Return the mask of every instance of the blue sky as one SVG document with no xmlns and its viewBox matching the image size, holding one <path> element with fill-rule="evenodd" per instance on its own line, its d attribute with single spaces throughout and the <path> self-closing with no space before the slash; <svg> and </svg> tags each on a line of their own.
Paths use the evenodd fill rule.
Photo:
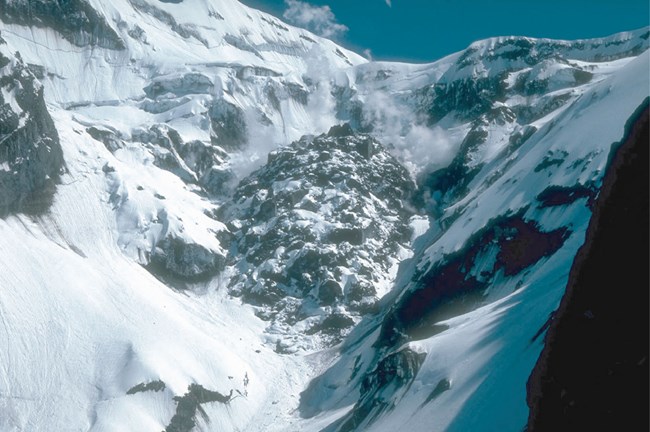
<svg viewBox="0 0 650 432">
<path fill-rule="evenodd" d="M 519 35 L 565 39 L 573 39 L 606 36 L 613 33 L 640 28 L 650 24 L 650 2 L 646 0 L 420 0 L 311 0 L 307 2 L 296 0 L 241 0 L 246 4 L 271 13 L 297 25 L 308 27 L 336 40 L 344 46 L 361 53 L 365 50 L 375 59 L 422 62 L 431 61 L 465 48 L 473 41 L 493 36 L 508 35 Z"/>
</svg>

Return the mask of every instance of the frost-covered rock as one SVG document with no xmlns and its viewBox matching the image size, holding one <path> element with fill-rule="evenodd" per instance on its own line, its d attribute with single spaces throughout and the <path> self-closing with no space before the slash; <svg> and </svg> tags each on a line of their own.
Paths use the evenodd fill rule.
<svg viewBox="0 0 650 432">
<path fill-rule="evenodd" d="M 450 113 L 470 119 L 491 109 L 495 101 L 503 101 L 512 96 L 513 92 L 528 96 L 581 85 L 590 81 L 593 76 L 587 65 L 581 62 L 605 62 L 638 55 L 648 48 L 648 30 L 642 30 L 631 36 L 595 40 L 573 41 L 562 41 L 516 37 L 495 38 L 474 43 L 462 53 L 431 89 L 433 102 L 429 108 L 430 121 L 437 122 Z"/>
<path fill-rule="evenodd" d="M 199 140 L 184 142 L 179 132 L 165 124 L 156 124 L 145 130 L 140 128 L 132 131 L 132 141 L 144 144 L 151 152 L 154 158 L 153 163 L 158 167 L 176 175 L 186 183 L 199 185 L 205 193 L 215 197 L 223 197 L 229 192 L 233 182 L 233 175 L 227 164 L 228 156 L 221 148 Z M 101 140 L 112 151 L 120 147 L 113 134 L 95 129 L 88 131 L 97 139 Z"/>
<path fill-rule="evenodd" d="M 225 263 L 225 257 L 214 252 L 199 244 L 186 242 L 182 239 L 173 237 L 168 237 L 157 243 L 151 255 L 149 267 L 151 271 L 164 277 L 169 277 L 178 279 L 189 282 L 204 281 L 216 276 L 219 272 L 223 270 Z"/>
<path fill-rule="evenodd" d="M 214 86 L 211 80 L 205 75 L 198 73 L 189 73 L 176 77 L 164 76 L 154 79 L 154 81 L 143 89 L 148 98 L 154 99 L 170 93 L 177 98 L 189 94 L 195 94 L 208 93 Z"/>
<path fill-rule="evenodd" d="M 373 370 L 365 375 L 359 387 L 360 398 L 350 412 L 329 427 L 334 428 L 339 431 L 352 431 L 363 430 L 377 417 L 383 413 L 389 411 L 396 405 L 415 378 L 425 359 L 426 353 L 416 352 L 409 348 L 405 348 L 381 359 Z"/>
<path fill-rule="evenodd" d="M 441 208 L 464 196 L 468 191 L 467 187 L 486 164 L 499 157 L 506 157 L 516 151 L 537 130 L 534 126 L 518 124 L 516 114 L 508 106 L 502 105 L 494 108 L 488 112 L 477 117 L 472 123 L 455 156 L 448 166 L 421 177 L 420 182 L 420 196 L 418 200 L 419 205 L 426 206 L 433 202 L 435 207 L 429 209 L 438 212 Z M 491 181 L 496 180 L 501 172 L 493 171 Z"/>
<path fill-rule="evenodd" d="M 8 53 L 5 45 L 0 38 L 0 218 L 10 213 L 20 211 L 31 213 L 40 213 L 47 210 L 55 190 L 64 162 L 58 134 L 43 97 L 43 87 L 18 55 L 14 56 Z"/>
<path fill-rule="evenodd" d="M 340 335 L 353 324 L 354 319 L 330 319 L 334 316 L 350 314 L 355 317 L 372 310 L 391 282 L 392 269 L 407 251 L 411 232 L 408 224 L 410 213 L 405 204 L 414 192 L 414 184 L 405 168 L 379 143 L 368 135 L 355 135 L 348 125 L 332 128 L 327 135 L 305 138 L 271 154 L 266 165 L 241 182 L 235 191 L 234 204 L 225 211 L 234 235 L 235 275 L 230 284 L 232 293 L 260 307 L 259 316 L 291 325 L 307 319 L 307 332 Z"/>
<path fill-rule="evenodd" d="M 222 147 L 228 150 L 236 150 L 241 149 L 247 143 L 248 133 L 246 120 L 242 109 L 222 99 L 217 99 L 211 106 L 208 113 L 211 123 L 211 139 L 213 143 Z"/>
</svg>

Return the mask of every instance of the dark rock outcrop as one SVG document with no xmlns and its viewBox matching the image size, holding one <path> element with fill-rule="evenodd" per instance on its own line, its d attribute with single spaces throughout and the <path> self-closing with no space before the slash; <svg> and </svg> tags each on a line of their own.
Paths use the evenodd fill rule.
<svg viewBox="0 0 650 432">
<path fill-rule="evenodd" d="M 157 381 L 153 381 L 146 383 L 141 383 L 134 386 L 129 389 L 126 394 L 131 395 L 143 392 L 154 391 L 152 392 L 157 392 L 165 390 L 166 386 L 164 382 L 160 380 L 155 380 Z"/>
<path fill-rule="evenodd" d="M 237 150 L 242 149 L 248 140 L 248 130 L 245 117 L 242 109 L 222 99 L 217 99 L 210 108 L 208 114 L 210 119 L 212 132 L 211 138 L 213 144 L 220 146 L 227 150 Z"/>
<path fill-rule="evenodd" d="M 208 77 L 200 73 L 188 73 L 182 76 L 174 78 L 169 78 L 165 77 L 157 79 L 143 89 L 147 97 L 153 99 L 169 93 L 176 97 L 180 97 L 190 94 L 202 94 L 210 92 L 214 85 Z"/>
<path fill-rule="evenodd" d="M 513 110 L 508 107 L 501 106 L 491 109 L 474 120 L 457 153 L 449 165 L 424 176 L 420 180 L 420 191 L 415 203 L 418 207 L 423 207 L 426 201 L 422 194 L 428 194 L 435 198 L 438 204 L 444 207 L 464 197 L 469 191 L 469 185 L 490 160 L 481 155 L 484 147 L 489 140 L 495 138 L 490 135 L 504 126 L 511 127 L 514 131 L 509 137 L 508 141 L 495 157 L 512 154 L 532 136 L 536 130 L 534 126 L 527 126 L 521 127 L 517 125 L 517 116 Z M 489 181 L 495 181 L 501 173 L 492 171 Z"/>
<path fill-rule="evenodd" d="M 375 345 L 380 346 L 395 346 L 407 340 L 415 340 L 429 337 L 445 329 L 436 323 L 472 310 L 481 305 L 484 290 L 490 285 L 497 274 L 501 274 L 506 277 L 513 277 L 560 249 L 570 234 L 568 229 L 562 228 L 547 232 L 542 231 L 536 221 L 523 219 L 524 209 L 517 214 L 501 216 L 492 220 L 483 228 L 470 237 L 463 248 L 449 255 L 423 274 L 415 274 L 413 279 L 415 283 L 414 287 L 403 295 L 386 316 L 383 323 L 381 335 Z M 494 261 L 482 262 L 483 256 L 494 256 Z"/>
<path fill-rule="evenodd" d="M 137 129 L 132 132 L 133 140 L 146 144 L 153 154 L 155 165 L 176 175 L 186 183 L 197 184 L 202 187 L 204 192 L 212 196 L 223 196 L 230 190 L 234 177 L 231 171 L 224 166 L 228 155 L 220 148 L 198 140 L 184 142 L 178 131 L 165 124 L 156 124 L 147 129 Z M 87 131 L 96 139 L 101 140 L 112 152 L 116 147 L 115 141 L 109 133 L 91 129 Z"/>
<path fill-rule="evenodd" d="M 128 0 L 134 8 L 143 13 L 153 17 L 169 27 L 174 32 L 183 38 L 187 39 L 191 37 L 197 40 L 207 47 L 209 44 L 201 35 L 195 25 L 187 24 L 179 24 L 176 20 L 173 15 L 158 7 L 150 3 L 143 0 Z"/>
<path fill-rule="evenodd" d="M 81 47 L 91 45 L 116 50 L 125 49 L 124 43 L 102 15 L 97 12 L 90 4 L 83 0 L 0 0 L 0 19 L 6 23 L 13 23 L 27 26 L 44 27 L 49 27 L 60 33 L 64 38 L 73 44 Z"/>
<path fill-rule="evenodd" d="M 215 402 L 223 404 L 228 404 L 233 397 L 233 390 L 231 389 L 229 395 L 224 395 L 216 391 L 207 390 L 202 386 L 198 384 L 192 384 L 188 387 L 188 391 L 185 395 L 173 397 L 177 404 L 176 412 L 172 418 L 169 425 L 166 427 L 165 432 L 190 432 L 196 425 L 196 419 L 197 413 L 201 415 L 205 421 L 210 421 L 206 413 L 201 406 L 203 404 Z"/>
<path fill-rule="evenodd" d="M 575 87 L 589 82 L 593 76 L 591 72 L 575 65 L 568 59 L 595 62 L 609 61 L 641 54 L 648 46 L 648 31 L 638 31 L 619 38 L 570 41 L 536 40 L 519 37 L 502 37 L 474 44 L 464 51 L 458 58 L 455 64 L 447 71 L 435 85 L 421 90 L 426 100 L 432 101 L 425 109 L 431 123 L 435 123 L 450 114 L 466 119 L 471 119 L 486 113 L 492 108 L 495 101 L 503 101 L 508 95 L 517 94 L 524 96 L 541 95 L 549 91 L 567 87 Z M 542 74 L 541 78 L 534 72 L 554 63 L 565 66 L 554 73 L 562 75 L 561 79 L 549 79 L 548 74 Z M 509 74 L 516 71 L 523 71 L 514 83 L 507 82 Z M 608 50 L 609 54 L 603 54 L 603 48 L 616 45 L 616 49 Z"/>
<path fill-rule="evenodd" d="M 259 313 L 266 319 L 278 318 L 291 324 L 313 315 L 320 315 L 324 321 L 315 325 L 314 330 L 339 328 L 338 324 L 327 321 L 326 317 L 339 307 L 357 314 L 371 311 L 377 300 L 377 285 L 395 262 L 399 247 L 406 249 L 410 238 L 409 218 L 411 214 L 403 204 L 414 191 L 414 184 L 405 168 L 376 141 L 367 135 L 355 135 L 350 126 L 339 126 L 318 137 L 307 137 L 269 155 L 269 163 L 241 182 L 235 191 L 234 204 L 224 211 L 235 238 L 238 274 L 232 281 L 231 292 L 254 304 L 267 307 Z M 327 311 L 316 312 L 320 308 L 333 308 Z M 340 323 L 354 324 L 352 320 L 344 320 Z"/>
<path fill-rule="evenodd" d="M 647 98 L 645 104 L 629 122 L 622 145 L 613 148 L 609 166 L 588 228 L 585 242 L 574 260 L 565 294 L 545 337 L 545 346 L 528 382 L 529 432 L 577 430 L 648 430 L 648 343 L 649 339 L 648 307 L 649 301 L 648 254 L 649 180 L 648 171 L 649 115 Z"/>
<path fill-rule="evenodd" d="M 0 78 L 0 87 L 4 90 L 0 97 L 0 218 L 14 212 L 41 213 L 49 208 L 63 165 L 63 156 L 57 131 L 48 111 L 43 96 L 43 88 L 18 55 L 11 60 L 10 55 L 0 54 L 0 62 L 4 61 L 8 69 Z M 5 101 L 5 96 L 11 99 Z"/>
<path fill-rule="evenodd" d="M 367 373 L 361 381 L 360 398 L 350 413 L 337 422 L 324 429 L 328 432 L 350 432 L 362 430 L 375 421 L 384 413 L 392 409 L 399 400 L 399 395 L 406 392 L 415 378 L 426 357 L 425 353 L 419 353 L 407 348 L 385 356 L 372 371 Z M 398 394 L 393 393 L 390 399 L 381 393 L 387 388 L 399 389 Z"/>
<path fill-rule="evenodd" d="M 171 282 L 178 280 L 188 282 L 198 282 L 207 280 L 216 275 L 223 270 L 225 263 L 225 258 L 221 255 L 214 252 L 196 243 L 189 243 L 181 239 L 172 237 L 168 237 L 158 243 L 151 255 L 151 260 L 148 267 L 150 271 Z"/>
<path fill-rule="evenodd" d="M 103 143 L 106 148 L 112 153 L 116 151 L 124 146 L 119 134 L 112 130 L 104 128 L 90 127 L 85 130 L 92 138 Z"/>
<path fill-rule="evenodd" d="M 590 205 L 597 195 L 597 191 L 594 184 L 586 185 L 577 184 L 571 187 L 557 186 L 553 185 L 548 187 L 535 198 L 539 201 L 539 208 L 543 208 L 561 206 L 570 204 L 579 199 L 583 198 L 587 198 Z"/>
</svg>

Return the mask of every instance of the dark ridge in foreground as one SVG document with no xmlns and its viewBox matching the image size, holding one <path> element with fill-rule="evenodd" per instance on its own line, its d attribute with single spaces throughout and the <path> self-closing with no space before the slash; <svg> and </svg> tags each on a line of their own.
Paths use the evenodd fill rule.
<svg viewBox="0 0 650 432">
<path fill-rule="evenodd" d="M 622 430 L 649 430 L 648 419 L 648 342 L 649 338 L 648 323 L 649 285 L 648 272 L 648 206 L 649 112 L 647 98 L 628 123 L 622 144 L 613 147 L 610 164 L 587 231 L 585 243 L 575 258 L 564 297 L 545 338 L 545 347 L 529 379 L 527 400 L 530 410 L 527 432 L 581 430 L 589 431 Z"/>
</svg>

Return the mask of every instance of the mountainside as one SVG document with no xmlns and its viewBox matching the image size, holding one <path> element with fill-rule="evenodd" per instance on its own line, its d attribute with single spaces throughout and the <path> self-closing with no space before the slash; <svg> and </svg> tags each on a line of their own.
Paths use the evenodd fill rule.
<svg viewBox="0 0 650 432">
<path fill-rule="evenodd" d="M 523 430 L 528 418 L 526 383 L 542 351 L 545 330 L 564 293 L 574 257 L 582 244 L 614 148 L 625 139 L 625 123 L 649 98 L 648 28 L 600 39 L 564 41 L 511 37 L 487 39 L 431 64 L 372 62 L 331 42 L 232 0 L 74 0 L 0 0 L 0 302 L 0 430 L 185 431 Z"/>
<path fill-rule="evenodd" d="M 644 109 L 637 112 L 627 124 L 625 140 L 612 150 L 611 164 L 605 177 L 584 244 L 578 252 L 571 271 L 566 292 L 546 336 L 545 347 L 528 382 L 528 402 L 531 409 L 527 430 L 560 430 L 582 425 L 590 429 L 648 428 L 648 420 L 644 414 L 649 398 L 645 387 L 648 380 L 648 328 L 647 324 L 648 278 L 646 267 L 648 252 L 645 243 L 648 237 L 648 175 L 649 109 L 647 103 Z M 604 287 L 620 286 L 614 297 Z M 619 275 L 623 275 L 630 282 L 619 285 Z M 608 271 L 613 264 L 618 272 Z M 620 338 L 621 331 L 628 337 Z"/>
<path fill-rule="evenodd" d="M 392 292 L 384 299 L 382 312 L 360 323 L 344 344 L 334 365 L 314 382 L 303 395 L 300 412 L 308 417 L 354 405 L 353 409 L 327 430 L 391 430 L 402 428 L 425 430 L 434 422 L 436 430 L 519 430 L 526 424 L 525 387 L 518 383 L 526 380 L 542 346 L 540 337 L 563 292 L 576 249 L 583 243 L 591 206 L 607 166 L 610 146 L 623 138 L 625 121 L 647 97 L 636 90 L 647 87 L 647 53 L 624 66 L 618 73 L 586 90 L 575 102 L 558 114 L 512 152 L 505 148 L 502 156 L 468 182 L 468 193 L 446 208 L 427 233 L 415 241 L 415 258 L 404 262 Z"/>
</svg>

